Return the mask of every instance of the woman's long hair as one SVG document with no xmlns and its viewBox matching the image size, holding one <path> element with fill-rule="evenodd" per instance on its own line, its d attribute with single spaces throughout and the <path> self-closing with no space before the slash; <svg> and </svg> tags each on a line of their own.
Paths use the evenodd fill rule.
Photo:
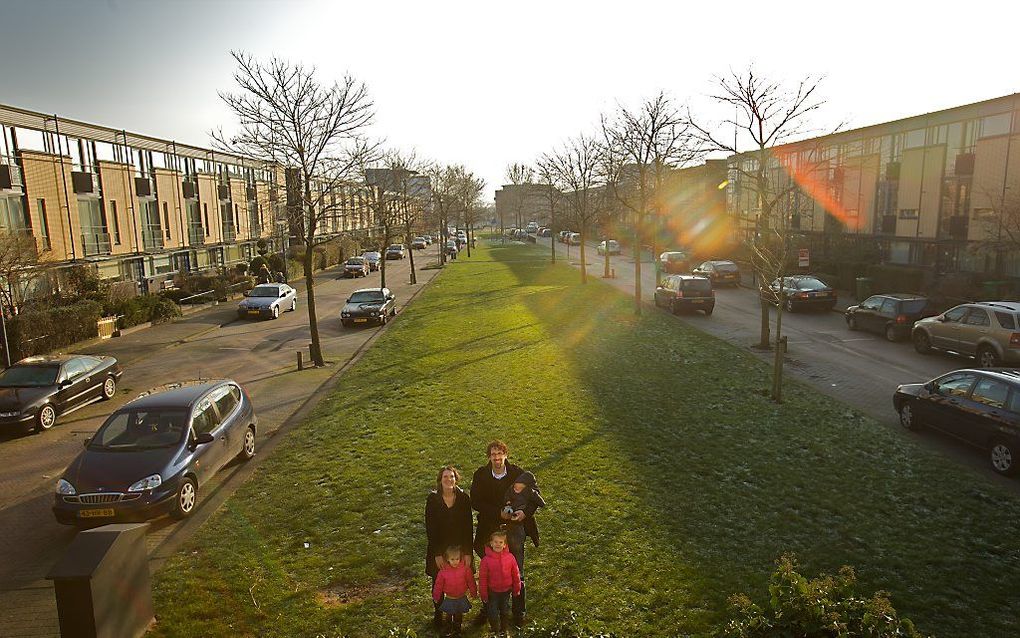
<svg viewBox="0 0 1020 638">
<path fill-rule="evenodd" d="M 442 494 L 442 478 L 444 473 L 448 471 L 453 472 L 456 481 L 459 483 L 461 477 L 458 469 L 452 465 L 448 465 L 441 468 L 437 474 L 436 485 L 436 492 Z"/>
</svg>

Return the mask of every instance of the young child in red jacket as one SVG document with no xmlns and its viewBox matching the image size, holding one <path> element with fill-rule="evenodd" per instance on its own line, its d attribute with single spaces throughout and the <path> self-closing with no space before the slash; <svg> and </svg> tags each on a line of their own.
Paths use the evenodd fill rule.
<svg viewBox="0 0 1020 638">
<path fill-rule="evenodd" d="M 439 610 L 447 615 L 449 629 L 452 634 L 459 635 L 461 630 L 463 615 L 469 611 L 471 607 L 468 597 L 468 592 L 473 598 L 478 596 L 474 575 L 468 563 L 462 560 L 461 548 L 453 546 L 445 550 L 445 564 L 440 570 L 437 575 L 433 592 L 433 598 L 436 603 L 441 603 Z"/>
<path fill-rule="evenodd" d="M 507 547 L 507 532 L 501 529 L 492 532 L 485 550 L 485 556 L 481 561 L 479 572 L 479 591 L 481 600 L 486 606 L 490 627 L 493 632 L 505 633 L 509 624 L 511 594 L 519 597 L 521 590 L 521 581 L 519 569 L 516 560 Z"/>
</svg>

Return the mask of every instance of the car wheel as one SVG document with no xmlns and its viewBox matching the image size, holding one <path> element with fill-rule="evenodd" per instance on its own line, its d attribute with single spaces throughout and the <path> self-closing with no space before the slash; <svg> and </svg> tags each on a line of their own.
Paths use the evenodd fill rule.
<svg viewBox="0 0 1020 638">
<path fill-rule="evenodd" d="M 705 315 L 708 316 L 712 315 L 713 311 L 714 311 L 714 307 L 711 307 L 704 310 Z"/>
<path fill-rule="evenodd" d="M 170 512 L 172 517 L 179 520 L 190 516 L 193 511 L 197 501 L 197 486 L 195 480 L 190 477 L 185 477 L 181 479 L 181 484 L 176 495 L 173 510 Z"/>
<path fill-rule="evenodd" d="M 253 427 L 248 427 L 246 430 L 241 451 L 240 450 L 239 457 L 243 460 L 249 460 L 255 456 L 255 431 Z"/>
<path fill-rule="evenodd" d="M 916 352 L 923 354 L 927 354 L 931 352 L 931 346 L 930 339 L 926 333 L 922 331 L 916 331 L 913 336 L 913 342 Z"/>
<path fill-rule="evenodd" d="M 919 424 L 912 406 L 910 403 L 904 403 L 899 410 L 899 422 L 902 427 L 908 430 L 915 430 L 919 428 Z"/>
<path fill-rule="evenodd" d="M 887 325 L 885 331 L 885 337 L 889 342 L 895 342 L 900 340 L 894 325 Z"/>
<path fill-rule="evenodd" d="M 997 439 L 992 442 L 990 449 L 990 460 L 993 470 L 998 473 L 1003 475 L 1010 476 L 1016 474 L 1017 469 L 1016 465 L 1018 449 L 1014 443 L 1003 439 Z"/>
<path fill-rule="evenodd" d="M 393 307 L 392 307 L 390 311 L 390 315 L 391 317 L 395 317 L 397 313 L 395 306 Z"/>
<path fill-rule="evenodd" d="M 113 376 L 109 376 L 104 382 L 102 389 L 102 396 L 103 400 L 110 400 L 115 396 L 117 387 L 116 380 Z"/>
<path fill-rule="evenodd" d="M 36 416 L 36 432 L 42 432 L 48 430 L 55 425 L 56 419 L 56 412 L 53 406 L 47 404 L 42 406 Z"/>
<path fill-rule="evenodd" d="M 976 356 L 978 363 L 981 368 L 993 368 L 999 366 L 999 358 L 995 350 L 987 346 L 985 346 L 978 349 Z"/>
<path fill-rule="evenodd" d="M 790 313 L 794 313 L 794 305 L 792 301 L 793 300 L 787 299 L 785 302 L 784 306 L 786 311 Z"/>
<path fill-rule="evenodd" d="M 278 306 L 273 306 L 272 311 L 272 317 L 273 319 L 277 319 L 279 317 L 280 311 Z"/>
<path fill-rule="evenodd" d="M 384 314 L 380 315 L 379 322 L 380 326 L 385 326 L 387 322 L 388 318 L 388 316 L 385 312 Z"/>
<path fill-rule="evenodd" d="M 857 324 L 856 319 L 853 314 L 848 315 L 846 320 L 847 322 L 848 329 L 854 331 L 858 329 L 858 325 Z"/>
</svg>

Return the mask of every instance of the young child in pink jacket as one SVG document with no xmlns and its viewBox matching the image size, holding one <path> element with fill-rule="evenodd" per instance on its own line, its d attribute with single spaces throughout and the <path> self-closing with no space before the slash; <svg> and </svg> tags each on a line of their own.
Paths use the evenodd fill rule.
<svg viewBox="0 0 1020 638">
<path fill-rule="evenodd" d="M 436 603 L 440 603 L 439 610 L 447 615 L 448 626 L 450 631 L 453 635 L 460 635 L 463 615 L 471 609 L 468 593 L 473 597 L 478 597 L 474 575 L 466 561 L 462 560 L 462 556 L 460 547 L 452 546 L 445 551 L 445 563 L 440 570 L 437 575 L 433 592 L 433 598 Z"/>
<path fill-rule="evenodd" d="M 493 632 L 506 632 L 509 622 L 511 595 L 519 597 L 521 590 L 521 579 L 516 559 L 507 548 L 507 532 L 501 529 L 490 533 L 489 542 L 485 549 L 485 556 L 481 561 L 479 572 L 480 598 L 486 606 L 490 627 Z"/>
</svg>

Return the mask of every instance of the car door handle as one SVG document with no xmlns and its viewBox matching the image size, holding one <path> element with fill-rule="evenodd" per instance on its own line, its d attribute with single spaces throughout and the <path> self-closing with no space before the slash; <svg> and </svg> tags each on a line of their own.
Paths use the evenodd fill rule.
<svg viewBox="0 0 1020 638">
<path fill-rule="evenodd" d="M 228 438 L 224 435 L 223 434 L 220 438 L 221 441 L 226 441 L 227 439 Z"/>
</svg>

